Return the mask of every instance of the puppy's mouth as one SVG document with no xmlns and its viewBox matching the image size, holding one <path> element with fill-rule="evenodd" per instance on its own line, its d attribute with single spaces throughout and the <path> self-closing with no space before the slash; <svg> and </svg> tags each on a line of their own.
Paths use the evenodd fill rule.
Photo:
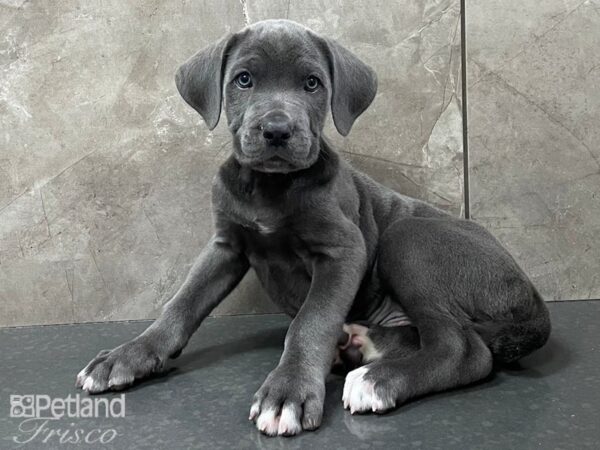
<svg viewBox="0 0 600 450">
<path fill-rule="evenodd" d="M 263 172 L 270 173 L 285 173 L 301 169 L 280 156 L 275 155 L 269 158 L 253 164 L 253 169 Z"/>
<path fill-rule="evenodd" d="M 280 145 L 270 145 L 257 139 L 253 139 L 249 136 L 242 135 L 240 139 L 234 139 L 234 151 L 237 159 L 241 164 L 249 167 L 253 170 L 260 172 L 271 173 L 285 173 L 296 172 L 305 169 L 314 163 L 318 154 L 318 143 L 314 140 L 296 138 L 296 142 L 290 142 Z"/>
</svg>

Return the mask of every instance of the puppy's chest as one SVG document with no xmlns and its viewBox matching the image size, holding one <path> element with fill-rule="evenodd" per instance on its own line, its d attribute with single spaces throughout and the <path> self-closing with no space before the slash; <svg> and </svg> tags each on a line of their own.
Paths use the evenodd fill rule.
<svg viewBox="0 0 600 450">
<path fill-rule="evenodd" d="M 293 272 L 300 269 L 306 273 L 306 268 L 310 266 L 310 251 L 297 225 L 301 220 L 279 210 L 259 205 L 252 205 L 251 209 L 246 207 L 237 209 L 230 214 L 230 219 L 235 223 L 238 235 L 242 237 L 244 244 L 245 251 L 253 266 L 262 266 L 260 271 L 268 270 L 282 271 L 288 269 Z"/>
<path fill-rule="evenodd" d="M 302 212 L 295 201 L 284 194 L 275 200 L 256 194 L 244 198 L 239 196 L 230 196 L 217 208 L 219 215 L 225 219 L 226 227 L 234 232 L 237 238 L 241 238 L 242 245 L 253 266 L 261 265 L 263 270 L 279 266 L 279 271 L 288 266 L 292 272 L 311 265 L 310 240 L 306 235 L 304 224 L 310 220 L 310 212 Z"/>
<path fill-rule="evenodd" d="M 243 236 L 245 253 L 261 284 L 271 299 L 281 307 L 284 312 L 293 316 L 301 306 L 309 290 L 313 272 L 313 257 L 307 245 L 288 227 L 278 226 L 265 233 L 263 223 L 263 228 L 257 225 L 252 228 L 244 228 L 241 232 Z"/>
<path fill-rule="evenodd" d="M 262 235 L 270 235 L 279 232 L 289 230 L 290 221 L 288 220 L 294 213 L 286 202 L 285 198 L 278 199 L 278 201 L 273 201 L 265 198 L 257 192 L 246 197 L 242 197 L 229 195 L 226 201 L 219 210 L 222 214 L 226 215 L 228 220 L 242 227 L 247 231 L 253 231 Z"/>
<path fill-rule="evenodd" d="M 247 227 L 262 235 L 268 235 L 280 232 L 285 226 L 285 218 L 279 216 L 274 214 L 257 212 L 257 213 L 250 216 L 246 226 Z"/>
<path fill-rule="evenodd" d="M 225 212 L 229 220 L 234 223 L 243 228 L 247 234 L 271 235 L 280 232 L 286 228 L 286 216 L 272 208 L 261 207 L 254 205 L 234 205 L 234 207 Z"/>
<path fill-rule="evenodd" d="M 308 247 L 292 224 L 288 223 L 286 219 L 277 217 L 256 215 L 249 218 L 245 224 L 239 224 L 239 232 L 243 235 L 247 254 L 255 259 L 262 259 L 266 261 L 272 261 L 283 260 L 288 264 L 297 259 L 304 260 L 309 258 L 309 252 Z"/>
</svg>

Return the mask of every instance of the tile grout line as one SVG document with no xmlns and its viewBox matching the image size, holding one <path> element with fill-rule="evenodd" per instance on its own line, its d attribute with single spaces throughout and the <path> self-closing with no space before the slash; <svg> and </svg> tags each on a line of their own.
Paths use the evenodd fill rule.
<svg viewBox="0 0 600 450">
<path fill-rule="evenodd" d="M 463 145 L 463 172 L 464 184 L 463 188 L 464 202 L 464 214 L 466 219 L 470 219 L 470 195 L 469 172 L 469 159 L 468 136 L 468 116 L 467 111 L 468 107 L 467 98 L 467 55 L 466 50 L 467 46 L 466 39 L 466 12 L 465 8 L 466 0 L 460 0 L 461 30 L 461 73 L 462 95 L 462 123 Z"/>
</svg>

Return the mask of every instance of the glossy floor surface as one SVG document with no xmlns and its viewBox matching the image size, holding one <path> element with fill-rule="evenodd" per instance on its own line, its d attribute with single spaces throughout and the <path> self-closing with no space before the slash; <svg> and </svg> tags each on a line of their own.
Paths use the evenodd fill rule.
<svg viewBox="0 0 600 450">
<path fill-rule="evenodd" d="M 211 448 L 266 448 L 355 449 L 370 448 L 473 449 L 571 449 L 600 448 L 600 301 L 550 303 L 554 327 L 552 338 L 546 347 L 522 361 L 521 369 L 503 370 L 478 385 L 417 400 L 387 415 L 351 415 L 341 407 L 342 378 L 334 376 L 329 380 L 324 420 L 320 430 L 291 438 L 271 438 L 260 435 L 247 418 L 252 395 L 278 360 L 289 319 L 280 315 L 243 316 L 209 319 L 196 334 L 181 357 L 170 363 L 170 374 L 138 385 L 124 393 L 125 417 L 105 417 L 103 406 L 99 405 L 100 418 L 26 419 L 32 410 L 28 399 L 13 396 L 37 394 L 39 416 L 51 416 L 46 400 L 66 399 L 75 405 L 78 392 L 74 386 L 75 375 L 100 349 L 113 347 L 135 336 L 147 326 L 147 322 L 129 322 L 0 329 L 0 351 L 3 361 L 0 365 L 0 448 L 20 447 L 25 448 Z M 121 399 L 120 394 L 110 394 L 107 399 Z M 119 403 L 113 403 L 115 414 L 121 411 Z M 99 445 L 100 436 L 109 444 Z"/>
</svg>

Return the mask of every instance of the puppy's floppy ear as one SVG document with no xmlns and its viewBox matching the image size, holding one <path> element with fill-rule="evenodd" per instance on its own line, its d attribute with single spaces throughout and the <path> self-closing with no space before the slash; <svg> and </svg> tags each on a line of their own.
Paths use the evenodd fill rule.
<svg viewBox="0 0 600 450">
<path fill-rule="evenodd" d="M 204 48 L 187 60 L 177 71 L 175 78 L 177 88 L 183 99 L 201 115 L 210 130 L 214 129 L 218 123 L 221 111 L 222 97 L 222 86 L 227 54 L 233 42 L 233 35 L 228 35 L 215 43 Z"/>
<path fill-rule="evenodd" d="M 344 136 L 348 135 L 354 122 L 366 109 L 374 99 L 377 89 L 377 77 L 373 69 L 361 61 L 358 57 L 335 41 L 328 39 L 324 39 L 326 46 L 326 52 L 329 62 L 332 84 L 331 110 L 335 126 L 340 134 Z"/>
</svg>

